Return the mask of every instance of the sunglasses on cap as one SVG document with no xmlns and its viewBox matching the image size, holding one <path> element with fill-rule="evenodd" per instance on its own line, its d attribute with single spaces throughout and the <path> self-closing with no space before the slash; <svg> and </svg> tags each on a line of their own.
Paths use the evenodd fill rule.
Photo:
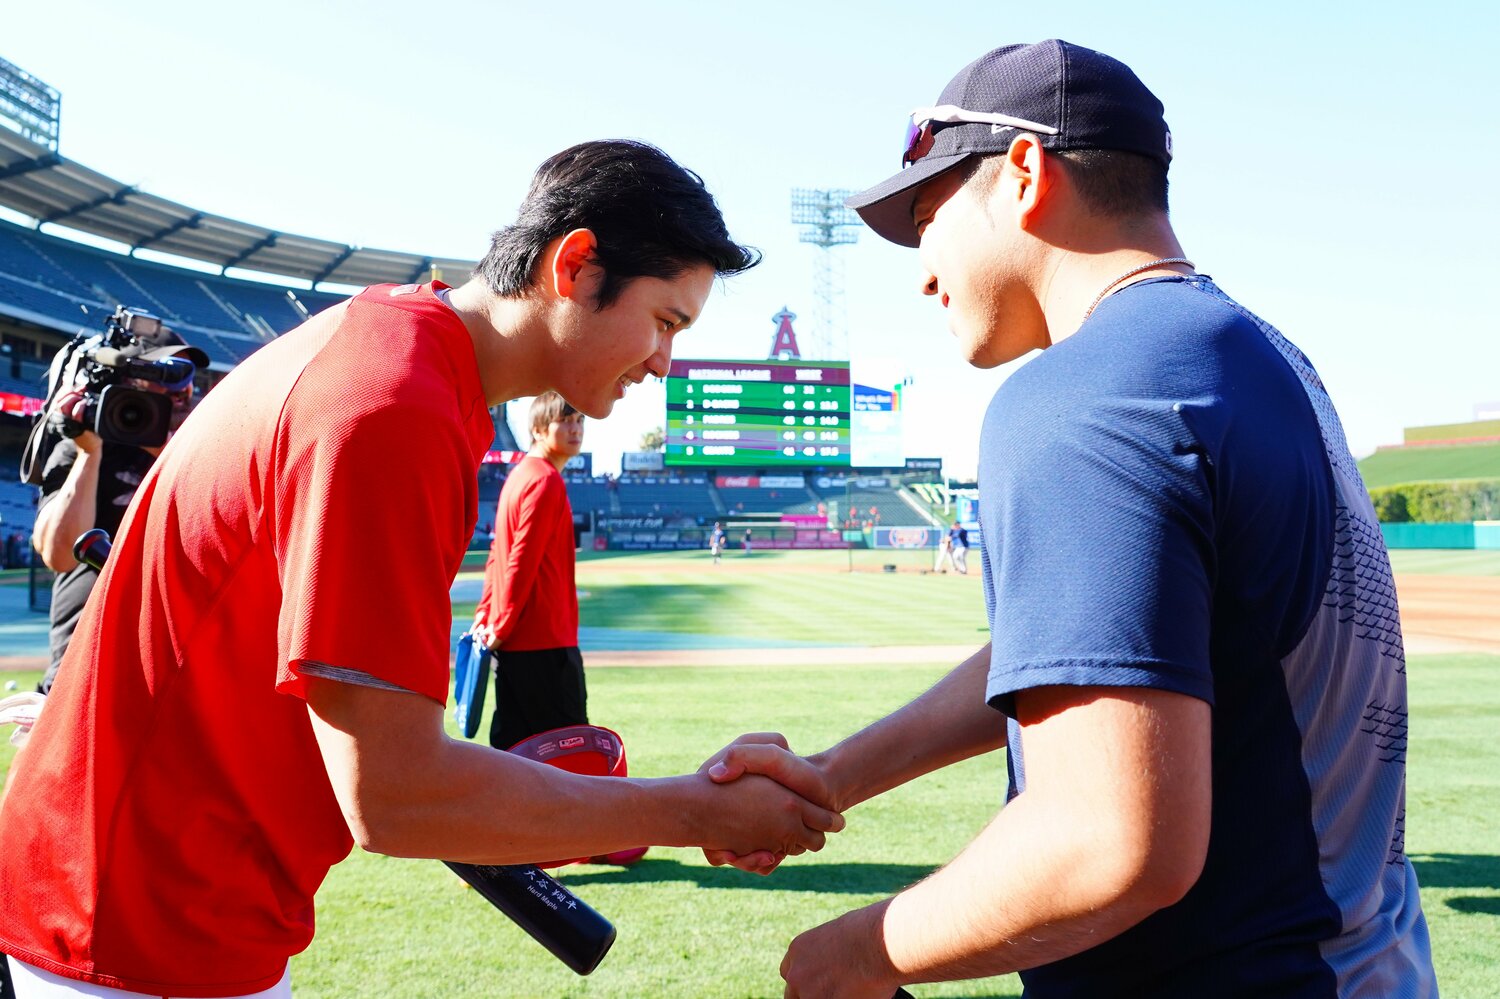
<svg viewBox="0 0 1500 999">
<path fill-rule="evenodd" d="M 919 161 L 931 151 L 935 133 L 940 127 L 956 124 L 979 123 L 1010 127 L 1047 135 L 1057 135 L 1060 129 L 1024 119 L 999 113 L 970 111 L 954 105 L 940 105 L 935 107 L 920 108 L 912 112 L 907 126 L 902 164 L 902 169 Z"/>
</svg>

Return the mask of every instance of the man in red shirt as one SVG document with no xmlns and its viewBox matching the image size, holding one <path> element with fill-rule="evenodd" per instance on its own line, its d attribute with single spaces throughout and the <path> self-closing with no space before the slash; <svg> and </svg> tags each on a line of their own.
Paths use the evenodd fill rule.
<svg viewBox="0 0 1500 999">
<path fill-rule="evenodd" d="M 494 652 L 496 702 L 489 744 L 503 750 L 537 733 L 571 725 L 588 724 L 586 687 L 578 639 L 578 616 L 572 512 L 560 471 L 567 461 L 579 453 L 583 440 L 583 415 L 554 391 L 536 396 L 530 409 L 531 446 L 526 457 L 510 472 L 501 491 L 496 514 L 496 534 L 485 570 L 483 594 L 476 610 L 475 630 Z"/>
<path fill-rule="evenodd" d="M 513 225 L 500 229 L 473 279 L 452 291 L 440 283 L 372 287 L 262 348 L 209 394 L 142 481 L 27 747 L 16 755 L 0 819 L 0 949 L 10 956 L 22 999 L 59 984 L 102 996 L 114 990 L 177 997 L 289 996 L 288 959 L 312 940 L 314 895 L 328 870 L 354 846 L 389 855 L 499 864 L 601 854 L 642 844 L 697 845 L 744 853 L 817 849 L 842 819 L 765 778 L 718 787 L 705 774 L 650 780 L 580 776 L 445 735 L 451 584 L 477 520 L 477 469 L 493 435 L 487 406 L 554 388 L 585 414 L 603 418 L 630 385 L 668 370 L 674 335 L 697 319 L 716 276 L 750 268 L 757 255 L 732 241 L 703 182 L 654 147 L 632 142 L 592 142 L 573 147 L 543 163 Z"/>
</svg>

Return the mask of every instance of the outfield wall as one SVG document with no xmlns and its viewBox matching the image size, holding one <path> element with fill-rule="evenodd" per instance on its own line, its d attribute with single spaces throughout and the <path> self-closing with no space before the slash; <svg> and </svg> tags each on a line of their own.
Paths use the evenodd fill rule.
<svg viewBox="0 0 1500 999">
<path fill-rule="evenodd" d="M 1387 549 L 1500 549 L 1500 521 L 1480 521 L 1471 523 L 1398 523 L 1380 524 Z"/>
</svg>

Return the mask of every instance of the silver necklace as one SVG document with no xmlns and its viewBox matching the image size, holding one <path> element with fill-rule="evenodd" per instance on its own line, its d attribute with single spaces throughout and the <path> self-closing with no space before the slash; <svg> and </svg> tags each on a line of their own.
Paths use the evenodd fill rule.
<svg viewBox="0 0 1500 999">
<path fill-rule="evenodd" d="M 1190 268 L 1195 268 L 1193 262 L 1183 257 L 1173 257 L 1156 259 L 1127 271 L 1116 278 L 1103 288 L 1086 311 L 1083 319 L 1087 320 L 1095 309 L 1114 288 L 1124 281 L 1137 274 L 1167 265 L 1178 264 L 1184 265 Z"/>
</svg>

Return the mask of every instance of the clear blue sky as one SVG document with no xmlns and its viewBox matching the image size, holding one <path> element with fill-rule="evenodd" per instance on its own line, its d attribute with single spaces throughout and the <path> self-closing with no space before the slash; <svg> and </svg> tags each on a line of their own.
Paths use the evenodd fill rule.
<svg viewBox="0 0 1500 999">
<path fill-rule="evenodd" d="M 1402 426 L 1469 420 L 1476 404 L 1500 400 L 1500 332 L 1489 300 L 1500 270 L 1500 197 L 1496 191 L 1500 120 L 1492 67 L 1500 4 L 1312 3 L 1199 4 L 1134 2 L 752 3 L 407 4 L 262 0 L 254 4 L 48 0 L 7 10 L 0 54 L 63 92 L 62 153 L 159 196 L 270 227 L 369 246 L 476 258 L 492 230 L 509 221 L 537 162 L 580 139 L 628 136 L 652 141 L 706 177 L 737 238 L 764 249 L 765 264 L 717 290 L 698 326 L 679 340 L 680 356 L 764 357 L 782 304 L 811 320 L 813 255 L 787 219 L 790 187 L 866 187 L 897 168 L 906 112 L 931 101 L 959 67 L 994 45 L 1059 36 L 1123 58 L 1163 100 L 1174 135 L 1173 218 L 1190 258 L 1309 353 L 1330 388 L 1357 454 L 1399 440 Z M 909 452 L 942 455 L 959 475 L 974 469 L 980 413 L 1007 370 L 972 372 L 958 359 L 939 308 L 916 293 L 916 254 L 864 234 L 844 254 L 851 351 L 873 373 L 909 376 Z M 662 417 L 663 391 L 642 385 L 589 435 L 601 469 Z"/>
</svg>

